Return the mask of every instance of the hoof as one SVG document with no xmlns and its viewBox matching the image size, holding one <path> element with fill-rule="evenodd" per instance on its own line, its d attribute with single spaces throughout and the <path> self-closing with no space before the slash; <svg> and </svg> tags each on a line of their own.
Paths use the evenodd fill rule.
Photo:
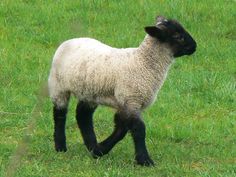
<svg viewBox="0 0 236 177">
<path fill-rule="evenodd" d="M 101 150 L 101 149 L 97 147 L 95 148 L 91 151 L 92 157 L 96 159 L 103 156 L 104 154 Z"/>
<path fill-rule="evenodd" d="M 105 150 L 107 149 L 103 149 L 105 148 L 100 144 L 99 144 L 94 148 L 92 149 L 91 153 L 93 157 L 94 159 L 95 157 L 95 159 L 100 157 L 108 153 L 109 152 Z"/>
<path fill-rule="evenodd" d="M 136 156 L 136 160 L 138 165 L 145 166 L 154 166 L 154 162 L 153 161 L 150 157 L 146 155 L 141 155 L 143 156 Z"/>
<path fill-rule="evenodd" d="M 66 144 L 64 143 L 56 143 L 55 146 L 55 150 L 58 152 L 66 152 L 67 150 Z"/>
<path fill-rule="evenodd" d="M 54 137 L 55 149 L 57 152 L 66 152 L 67 150 L 66 143 L 66 139 L 64 135 L 58 135 L 54 133 Z"/>
</svg>

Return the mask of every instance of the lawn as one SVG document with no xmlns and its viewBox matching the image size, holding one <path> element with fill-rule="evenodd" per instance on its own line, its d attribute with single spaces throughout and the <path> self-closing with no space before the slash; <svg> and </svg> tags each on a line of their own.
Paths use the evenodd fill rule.
<svg viewBox="0 0 236 177">
<path fill-rule="evenodd" d="M 127 0 L 123 1 L 109 0 L 73 0 L 69 1 L 63 0 L 1 0 L 0 5 L 0 176 L 45 176 L 80 176 L 84 177 L 125 176 L 236 176 L 236 0 L 165 0 Z M 61 42 L 68 39 L 78 37 L 91 37 L 115 47 L 135 47 L 139 45 L 145 36 L 144 27 L 154 24 L 156 16 L 160 14 L 170 18 L 178 19 L 194 37 L 198 44 L 197 51 L 194 55 L 177 59 L 172 67 L 155 103 L 143 113 L 144 120 L 146 124 L 147 136 L 146 140 L 149 152 L 156 165 L 150 168 L 137 166 L 134 162 L 134 148 L 130 134 L 112 150 L 108 155 L 96 160 L 91 157 L 83 144 L 75 119 L 75 113 L 76 99 L 72 99 L 66 125 L 68 150 L 65 154 L 55 152 L 53 142 L 52 106 L 47 94 L 46 84 L 53 54 Z M 112 133 L 114 109 L 100 107 L 94 115 L 95 129 L 99 142 Z"/>
</svg>

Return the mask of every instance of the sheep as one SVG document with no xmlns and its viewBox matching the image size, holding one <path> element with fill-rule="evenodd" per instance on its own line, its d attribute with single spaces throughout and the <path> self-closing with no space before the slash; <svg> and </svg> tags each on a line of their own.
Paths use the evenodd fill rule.
<svg viewBox="0 0 236 177">
<path fill-rule="evenodd" d="M 141 113 L 155 101 L 158 92 L 163 84 L 169 69 L 175 58 L 185 55 L 190 55 L 194 53 L 196 49 L 196 42 L 177 20 L 167 19 L 162 16 L 158 16 L 156 20 L 156 25 L 145 27 L 146 35 L 139 47 L 135 48 L 114 48 L 91 38 L 77 38 L 66 41 L 61 44 L 54 55 L 48 81 L 50 97 L 54 105 L 53 109 L 54 125 L 54 136 L 55 148 L 57 152 L 67 151 L 65 131 L 66 114 L 70 96 L 72 93 L 78 100 L 78 104 L 76 110 L 76 118 L 85 146 L 91 153 L 94 158 L 100 157 L 108 153 L 118 142 L 124 138 L 128 131 L 130 131 L 134 142 L 135 150 L 135 159 L 137 164 L 147 166 L 151 166 L 155 164 L 150 157 L 145 144 L 145 125 Z M 98 144 L 93 126 L 93 115 L 98 105 L 103 105 L 111 107 L 116 110 L 114 117 L 114 129 L 111 135 L 106 139 Z"/>
</svg>

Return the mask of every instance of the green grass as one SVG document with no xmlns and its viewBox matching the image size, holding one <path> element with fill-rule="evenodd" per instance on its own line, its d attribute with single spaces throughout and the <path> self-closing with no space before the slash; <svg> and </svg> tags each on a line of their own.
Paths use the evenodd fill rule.
<svg viewBox="0 0 236 177">
<path fill-rule="evenodd" d="M 0 5 L 0 124 L 0 176 L 15 174 L 15 176 L 82 176 L 88 177 L 113 176 L 236 176 L 236 22 L 236 0 L 231 0 L 181 0 L 177 1 L 171 0 L 128 0 L 124 1 L 92 0 L 71 1 L 61 0 L 37 0 L 1 0 Z M 137 47 L 144 37 L 144 26 L 154 24 L 154 19 L 158 14 L 177 19 L 187 28 L 197 41 L 198 45 L 197 51 L 193 56 L 180 58 L 174 64 L 162 89 L 159 94 L 157 102 L 143 114 L 147 129 L 147 146 L 152 158 L 156 162 L 156 166 L 152 168 L 134 166 L 134 148 L 130 134 L 113 149 L 111 153 L 97 160 L 93 159 L 85 149 L 74 118 L 74 111 L 76 100 L 72 98 L 67 124 L 67 135 L 68 153 L 58 153 L 54 152 L 52 135 L 53 127 L 51 103 L 49 98 L 45 97 L 39 101 L 37 96 L 38 92 L 47 80 L 53 54 L 60 43 L 67 39 L 85 36 L 95 38 L 114 47 Z M 95 112 L 95 130 L 100 141 L 109 135 L 113 127 L 113 110 L 102 107 Z"/>
</svg>

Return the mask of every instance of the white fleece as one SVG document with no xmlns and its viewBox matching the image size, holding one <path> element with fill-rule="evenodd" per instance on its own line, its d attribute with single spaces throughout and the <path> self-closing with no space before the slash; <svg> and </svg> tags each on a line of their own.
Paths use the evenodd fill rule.
<svg viewBox="0 0 236 177">
<path fill-rule="evenodd" d="M 120 49 L 111 47 L 91 38 L 77 38 L 66 41 L 59 46 L 54 56 L 49 77 L 49 91 L 52 101 L 59 107 L 66 107 L 68 103 L 70 93 L 74 94 L 78 99 L 79 101 L 84 100 L 96 105 L 100 104 L 109 106 L 118 109 L 122 108 L 125 106 L 133 110 L 140 110 L 145 108 L 148 106 L 155 100 L 156 96 L 164 81 L 168 70 L 172 62 L 172 54 L 168 46 L 161 44 L 155 39 L 148 35 L 146 35 L 145 39 L 138 48 L 130 48 Z"/>
</svg>

